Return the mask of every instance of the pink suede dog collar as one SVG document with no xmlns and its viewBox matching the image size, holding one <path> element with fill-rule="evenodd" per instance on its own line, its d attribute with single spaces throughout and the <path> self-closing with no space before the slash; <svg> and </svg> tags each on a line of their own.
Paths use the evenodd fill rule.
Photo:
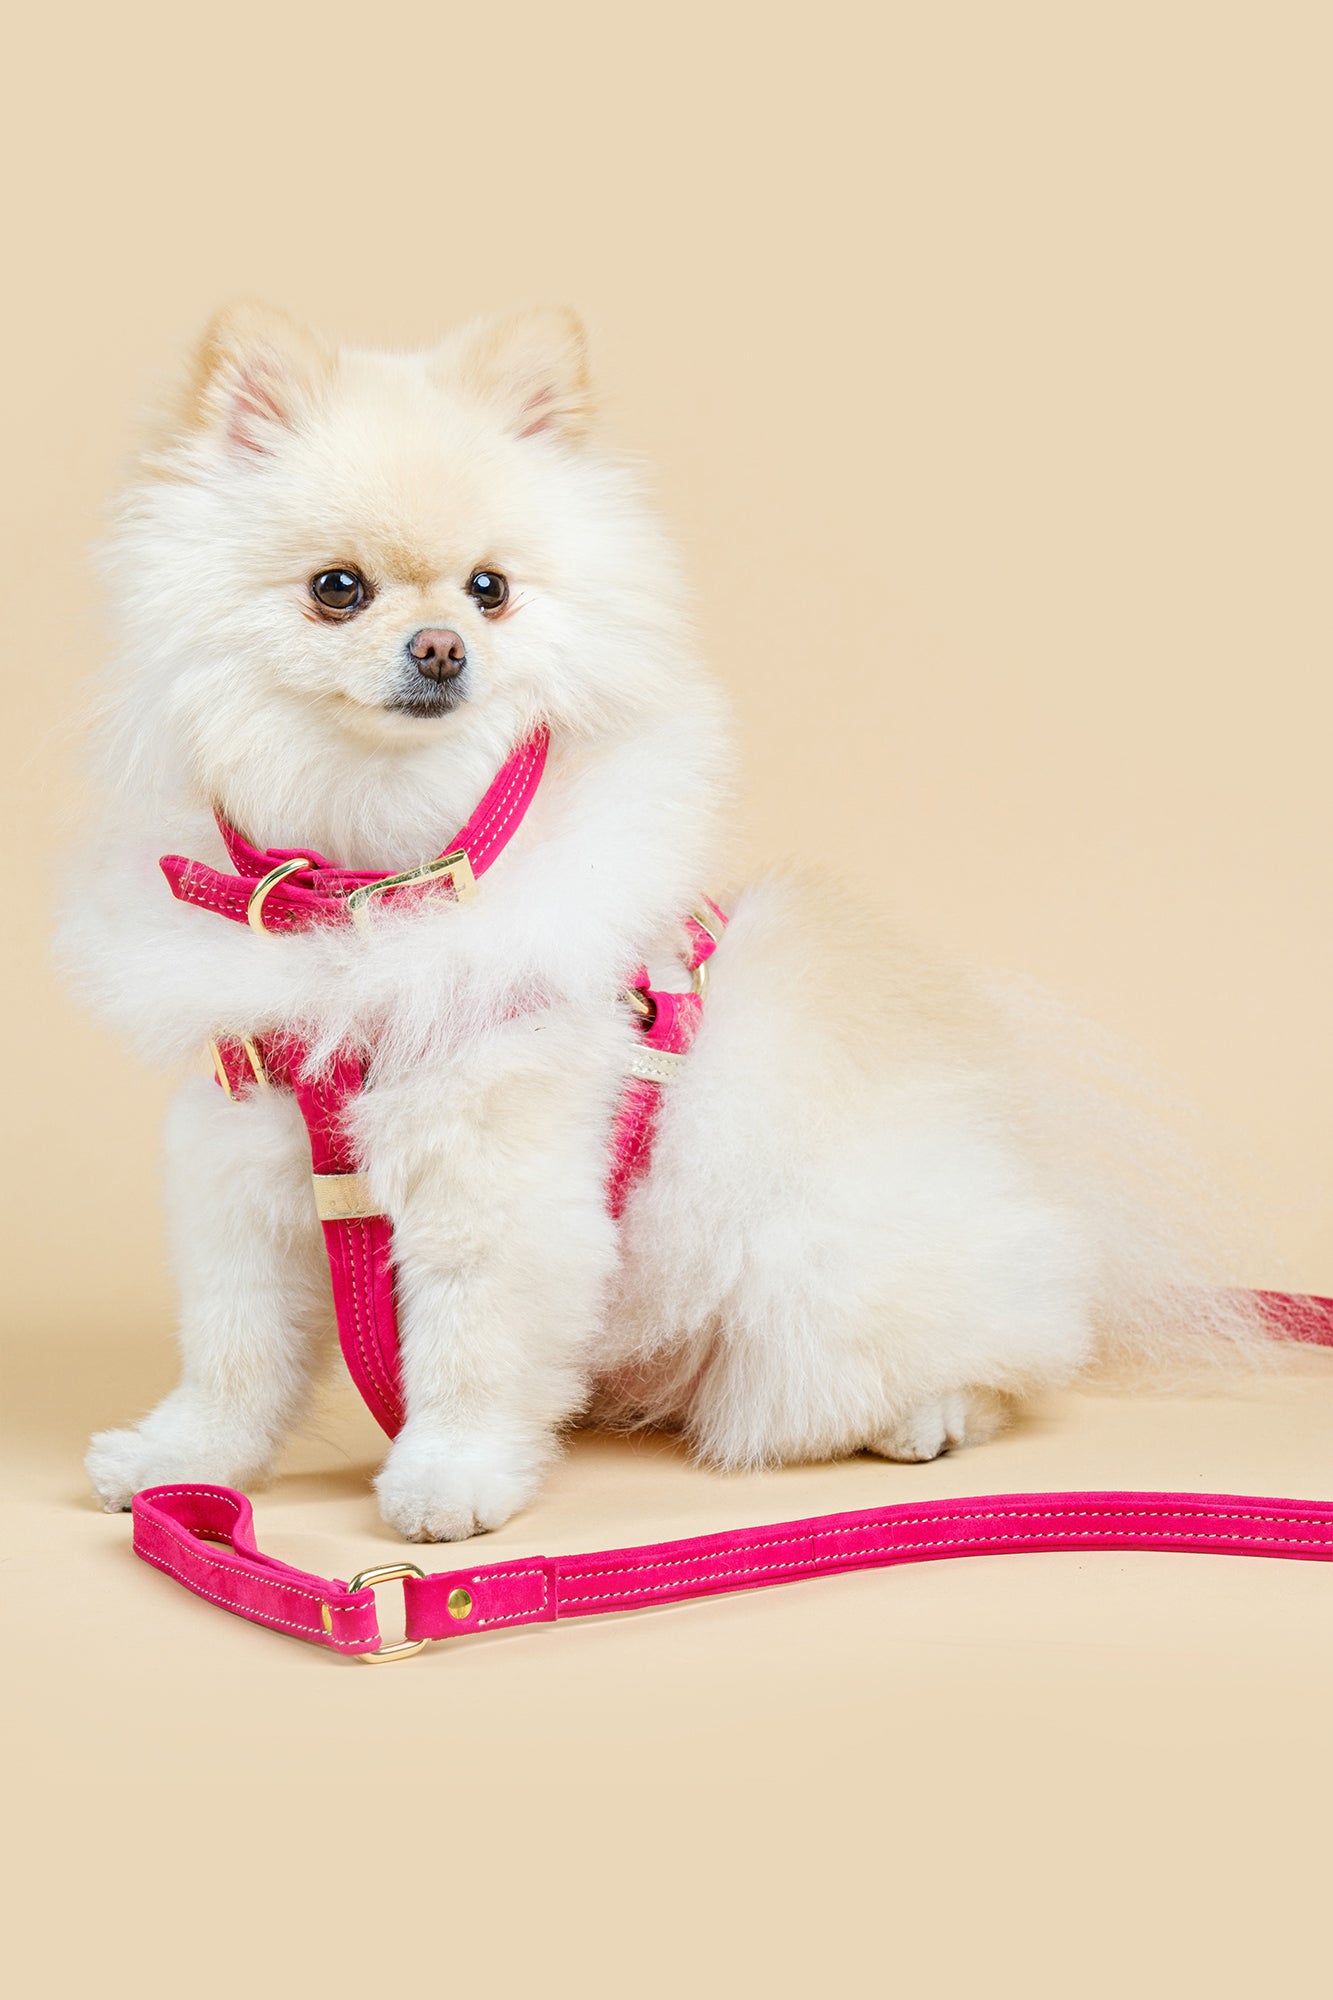
<svg viewBox="0 0 1333 2000">
<path fill-rule="evenodd" d="M 298 931 L 318 922 L 343 920 L 371 896 L 398 896 L 442 878 L 448 880 L 456 896 L 466 894 L 498 857 L 522 821 L 540 783 L 549 747 L 549 732 L 542 727 L 511 753 L 450 849 L 423 867 L 393 874 L 341 869 L 312 851 L 255 848 L 219 814 L 218 826 L 237 872 L 233 876 L 178 855 L 164 856 L 159 864 L 176 898 L 259 930 Z"/>
</svg>

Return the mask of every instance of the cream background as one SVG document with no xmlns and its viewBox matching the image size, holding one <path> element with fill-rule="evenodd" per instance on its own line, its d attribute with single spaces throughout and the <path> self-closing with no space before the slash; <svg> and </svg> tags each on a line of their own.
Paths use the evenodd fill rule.
<svg viewBox="0 0 1333 2000">
<path fill-rule="evenodd" d="M 47 971 L 52 866 L 79 795 L 74 740 L 104 653 L 89 560 L 145 388 L 223 298 L 258 293 L 354 341 L 420 343 L 463 315 L 523 298 L 568 297 L 588 314 L 612 432 L 650 460 L 695 581 L 705 649 L 734 696 L 746 774 L 744 852 L 796 851 L 853 879 L 945 951 L 1027 969 L 1136 1041 L 1199 1107 L 1260 1230 L 1251 1274 L 1333 1289 L 1329 724 L 1329 13 L 1318 5 L 600 6 L 129 6 L 32 12 L 7 40 L 6 873 L 6 1399 L 17 1426 L 3 1603 L 13 1625 L 9 1825 L 42 1926 L 43 1984 L 234 1992 L 472 1979 L 487 1991 L 842 1990 L 929 1975 L 937 1990 L 1224 1992 L 1310 1980 L 1317 1861 L 1327 1835 L 1329 1587 L 1313 1567 L 1114 1557 L 932 1567 L 444 1650 L 381 1676 L 320 1659 L 195 1606 L 123 1555 L 127 1526 L 89 1510 L 77 1462 L 88 1427 L 132 1413 L 169 1379 L 169 1301 L 154 1183 L 159 1082 L 78 1013 Z M 560 1551 L 900 1497 L 1101 1482 L 1332 1494 L 1333 1368 L 1310 1368 L 1212 1404 L 1065 1400 L 988 1450 L 913 1471 L 856 1465 L 729 1483 L 686 1469 L 666 1445 L 580 1444 L 547 1499 L 492 1546 Z M 260 1508 L 261 1533 L 290 1559 L 345 1572 L 389 1553 L 364 1485 L 375 1437 L 339 1398 Z M 186 1957 L 182 1897 L 207 1910 Z"/>
</svg>

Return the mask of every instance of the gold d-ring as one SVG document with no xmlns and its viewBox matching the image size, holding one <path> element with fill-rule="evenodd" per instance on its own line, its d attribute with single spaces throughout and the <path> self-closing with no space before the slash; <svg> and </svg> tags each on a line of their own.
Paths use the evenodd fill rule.
<svg viewBox="0 0 1333 2000">
<path fill-rule="evenodd" d="M 415 1565 L 408 1563 L 399 1563 L 365 1569 L 352 1578 L 348 1585 L 348 1593 L 355 1593 L 364 1588 L 397 1579 L 423 1578 L 425 1573 Z M 420 1651 L 429 1643 L 426 1639 L 406 1640 L 356 1656 L 367 1663 L 383 1663 L 407 1657 Z"/>
<path fill-rule="evenodd" d="M 263 933 L 267 930 L 262 915 L 263 905 L 269 893 L 278 883 L 294 873 L 311 868 L 311 863 L 306 857 L 297 857 L 276 866 L 260 879 L 251 893 L 246 907 L 247 920 L 254 931 Z"/>
</svg>

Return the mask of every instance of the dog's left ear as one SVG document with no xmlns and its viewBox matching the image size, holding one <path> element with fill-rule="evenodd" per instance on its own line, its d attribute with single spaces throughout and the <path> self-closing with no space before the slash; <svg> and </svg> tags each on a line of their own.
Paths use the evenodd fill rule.
<svg viewBox="0 0 1333 2000">
<path fill-rule="evenodd" d="M 434 354 L 432 371 L 441 382 L 458 387 L 487 404 L 516 437 L 548 434 L 572 442 L 586 434 L 592 415 L 585 329 L 571 308 L 547 306 L 522 310 L 497 318 L 474 321 L 449 337 Z"/>
</svg>

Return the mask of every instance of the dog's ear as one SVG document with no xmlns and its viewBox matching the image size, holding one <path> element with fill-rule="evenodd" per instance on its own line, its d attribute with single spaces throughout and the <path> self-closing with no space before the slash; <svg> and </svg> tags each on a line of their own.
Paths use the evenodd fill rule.
<svg viewBox="0 0 1333 2000">
<path fill-rule="evenodd" d="M 213 317 L 197 349 L 182 412 L 186 427 L 216 434 L 231 452 L 245 459 L 269 456 L 280 444 L 283 432 L 298 428 L 305 413 L 317 406 L 336 361 L 332 352 L 313 334 L 276 309 L 248 301 L 225 309 Z"/>
<path fill-rule="evenodd" d="M 485 402 L 501 419 L 507 429 L 520 438 L 546 433 L 572 442 L 582 437 L 589 426 L 591 411 L 586 332 L 577 314 L 568 307 L 542 306 L 473 322 L 449 337 L 432 357 L 435 378 Z"/>
</svg>

